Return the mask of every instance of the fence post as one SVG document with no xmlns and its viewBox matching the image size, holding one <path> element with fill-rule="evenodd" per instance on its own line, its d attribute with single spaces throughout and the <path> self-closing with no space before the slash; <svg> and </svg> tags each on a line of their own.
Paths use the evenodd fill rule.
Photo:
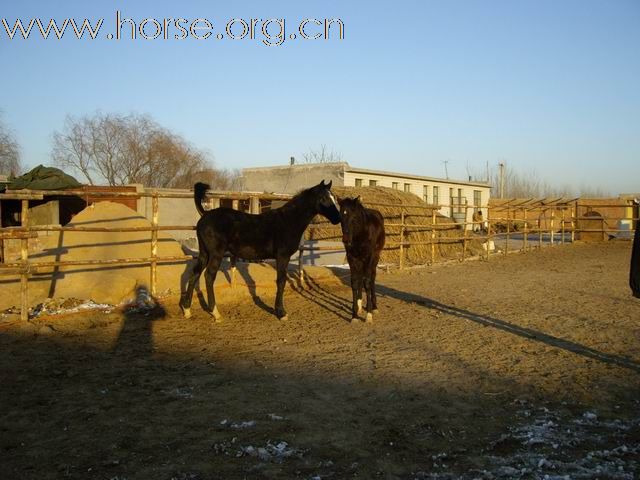
<svg viewBox="0 0 640 480">
<path fill-rule="evenodd" d="M 490 257 L 490 248 L 492 239 L 491 228 L 491 221 L 488 215 L 487 222 L 487 235 L 486 239 L 487 251 L 487 261 L 489 261 Z"/>
<path fill-rule="evenodd" d="M 152 220 L 151 243 L 151 261 L 150 284 L 150 291 L 152 296 L 157 295 L 157 258 L 158 236 L 159 205 L 158 195 L 157 190 L 154 190 L 152 197 Z"/>
<path fill-rule="evenodd" d="M 539 214 L 538 217 L 537 224 L 538 222 L 538 247 L 540 251 L 542 248 L 543 232 L 542 223 L 542 219 L 543 213 L 546 221 L 546 211 L 545 211 L 541 209 Z"/>
<path fill-rule="evenodd" d="M 555 217 L 555 208 L 552 208 L 551 213 L 551 225 L 550 238 L 550 242 L 551 246 L 554 246 L 554 227 L 555 221 L 554 223 Z"/>
<path fill-rule="evenodd" d="M 29 307 L 28 294 L 28 269 L 28 254 L 29 228 L 28 224 L 29 204 L 28 200 L 22 200 L 21 205 L 21 226 L 27 231 L 25 231 L 21 240 L 21 260 L 23 264 L 21 276 L 21 321 L 26 322 L 28 321 L 28 311 Z"/>
<path fill-rule="evenodd" d="M 435 232 L 436 216 L 436 212 L 435 207 L 432 211 L 432 219 L 431 240 L 431 264 L 433 265 L 435 262 Z"/>
<path fill-rule="evenodd" d="M 404 268 L 404 229 L 405 215 L 404 210 L 402 210 L 401 215 L 401 220 L 400 241 L 400 253 L 399 268 L 402 269 Z"/>
<path fill-rule="evenodd" d="M 528 235 L 527 216 L 527 212 L 526 208 L 523 208 L 523 243 L 523 252 L 526 253 L 527 251 Z"/>
<path fill-rule="evenodd" d="M 565 211 L 564 207 L 561 211 L 561 235 L 562 233 L 561 244 L 564 245 L 565 243 Z"/>
<path fill-rule="evenodd" d="M 577 225 L 578 205 L 577 201 L 575 202 L 574 203 L 574 207 L 572 210 L 571 232 L 571 242 L 574 243 L 575 241 L 575 232 Z"/>
<path fill-rule="evenodd" d="M 259 214 L 260 212 L 260 205 L 259 198 L 255 196 L 251 196 L 250 199 L 250 213 L 255 214 Z"/>
<path fill-rule="evenodd" d="M 465 205 L 465 219 L 463 223 L 463 242 L 462 257 L 462 261 L 464 261 L 466 257 L 467 241 L 467 220 L 468 206 Z M 474 228 L 474 224 L 472 222 L 472 229 Z"/>
<path fill-rule="evenodd" d="M 507 219 L 506 226 L 507 230 L 506 234 L 505 253 L 505 257 L 508 253 L 509 244 L 510 236 L 510 214 L 511 208 L 507 206 Z M 514 217 L 515 219 L 515 214 Z"/>
</svg>

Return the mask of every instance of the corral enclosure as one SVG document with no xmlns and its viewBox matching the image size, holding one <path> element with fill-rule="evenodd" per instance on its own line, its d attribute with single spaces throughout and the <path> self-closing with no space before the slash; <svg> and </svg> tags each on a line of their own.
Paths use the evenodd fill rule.
<svg viewBox="0 0 640 480">
<path fill-rule="evenodd" d="M 28 310 L 49 297 L 68 295 L 86 297 L 89 291 L 94 300 L 117 303 L 133 296 L 137 287 L 148 289 L 153 294 L 179 291 L 195 244 L 193 222 L 197 216 L 192 205 L 192 193 L 170 189 L 150 190 L 135 187 L 135 192 L 95 191 L 85 192 L 86 202 L 107 198 L 125 204 L 135 201 L 139 215 L 131 211 L 106 218 L 65 225 L 43 225 L 33 221 L 38 208 L 53 205 L 60 199 L 77 198 L 78 192 L 22 190 L 0 195 L 0 200 L 21 203 L 20 219 L 22 226 L 2 228 L 0 234 L 3 256 L 0 273 L 8 277 L 0 281 L 11 293 L 4 296 L 3 308 L 19 304 L 23 320 L 27 320 Z M 439 260 L 464 259 L 481 255 L 488 261 L 493 253 L 506 253 L 583 240 L 603 241 L 621 235 L 630 238 L 630 230 L 638 213 L 628 199 L 604 199 L 592 204 L 585 200 L 535 199 L 493 201 L 487 208 L 488 214 L 486 222 L 461 222 L 439 215 L 437 205 L 425 204 L 414 195 L 383 187 L 333 187 L 339 195 L 361 196 L 363 204 L 380 210 L 386 218 L 387 241 L 381 260 L 386 267 L 431 264 Z M 289 196 L 252 192 L 210 192 L 209 205 L 212 209 L 221 205 L 257 213 L 286 200 Z M 335 240 L 331 246 L 301 245 L 298 277 L 302 279 L 305 254 L 312 264 L 322 249 L 335 251 L 340 245 L 340 229 L 321 220 L 309 227 L 305 237 L 317 240 Z M 74 284 L 84 287 L 77 291 L 64 289 L 65 282 L 57 279 L 70 280 L 78 273 L 105 272 L 126 268 L 131 281 L 114 283 L 90 275 Z M 168 275 L 162 270 L 171 267 L 180 268 L 184 270 L 179 282 L 175 271 Z M 147 264 L 149 269 L 147 283 L 139 274 Z M 185 252 L 180 252 L 180 246 L 171 242 L 171 237 L 182 242 Z M 102 283 L 111 283 L 112 289 L 99 289 Z M 90 238 L 95 233 L 104 233 L 98 240 Z M 463 209 L 476 208 L 466 204 Z M 343 262 L 338 251 L 338 263 Z M 55 200 L 42 203 L 47 198 Z"/>
<path fill-rule="evenodd" d="M 178 479 L 311 478 L 464 479 L 523 478 L 636 479 L 640 471 L 640 353 L 639 302 L 630 296 L 627 281 L 630 247 L 627 241 L 540 249 L 525 255 L 496 256 L 491 262 L 469 262 L 379 274 L 379 313 L 373 325 L 350 324 L 348 277 L 341 273 L 332 281 L 319 281 L 310 274 L 308 289 L 287 288 L 288 323 L 275 321 L 269 309 L 273 293 L 219 301 L 226 322 L 216 325 L 197 307 L 190 322 L 181 318 L 175 297 L 163 298 L 157 307 L 41 316 L 26 324 L 11 316 L 0 319 L 0 403 L 3 412 L 0 422 L 0 477 L 27 479 Z"/>
</svg>

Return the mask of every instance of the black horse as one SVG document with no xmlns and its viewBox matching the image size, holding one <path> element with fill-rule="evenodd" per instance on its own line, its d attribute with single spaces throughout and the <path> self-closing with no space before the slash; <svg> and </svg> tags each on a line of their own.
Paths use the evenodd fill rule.
<svg viewBox="0 0 640 480">
<path fill-rule="evenodd" d="M 287 269 L 291 255 L 298 250 L 301 238 L 305 230 L 315 215 L 321 214 L 334 224 L 340 223 L 340 216 L 336 200 L 330 190 L 332 182 L 325 184 L 323 180 L 320 184 L 299 193 L 281 207 L 261 214 L 249 214 L 226 208 L 219 208 L 208 211 L 204 210 L 202 203 L 209 186 L 198 182 L 194 186 L 194 199 L 196 208 L 201 215 L 196 227 L 199 246 L 199 255 L 180 304 L 186 319 L 191 316 L 190 308 L 195 285 L 204 269 L 208 301 L 208 312 L 218 322 L 221 318 L 216 305 L 213 284 L 225 252 L 230 252 L 233 262 L 238 258 L 252 260 L 275 259 L 277 272 L 277 292 L 275 304 L 275 315 L 284 321 L 287 317 L 283 299 Z"/>
<path fill-rule="evenodd" d="M 366 320 L 369 324 L 373 319 L 373 312 L 377 313 L 377 308 L 375 288 L 376 270 L 380 255 L 385 243 L 384 221 L 380 212 L 373 209 L 365 208 L 358 198 L 347 198 L 339 200 L 340 206 L 341 223 L 343 234 L 343 241 L 346 251 L 351 274 L 351 283 L 353 299 L 352 308 L 352 322 L 357 321 L 362 308 L 362 294 L 363 284 L 367 296 L 366 313 Z"/>
</svg>

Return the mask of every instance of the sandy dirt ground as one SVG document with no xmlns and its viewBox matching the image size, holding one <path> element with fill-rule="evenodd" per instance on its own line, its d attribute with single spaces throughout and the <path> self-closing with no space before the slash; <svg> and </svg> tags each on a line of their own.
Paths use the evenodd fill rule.
<svg viewBox="0 0 640 480">
<path fill-rule="evenodd" d="M 640 474 L 640 302 L 632 298 L 627 284 L 630 242 L 611 242 L 605 245 L 575 245 L 491 259 L 378 274 L 380 312 L 372 324 L 350 324 L 350 289 L 340 280 L 314 282 L 302 292 L 287 286 L 286 303 L 290 320 L 280 323 L 272 314 L 273 294 L 219 301 L 225 322 L 215 325 L 194 301 L 192 320 L 181 319 L 176 298 L 166 298 L 153 310 L 78 313 L 37 318 L 27 327 L 6 316 L 0 320 L 0 478 L 7 479 L 294 479 L 444 479 L 461 478 L 634 479 Z"/>
</svg>

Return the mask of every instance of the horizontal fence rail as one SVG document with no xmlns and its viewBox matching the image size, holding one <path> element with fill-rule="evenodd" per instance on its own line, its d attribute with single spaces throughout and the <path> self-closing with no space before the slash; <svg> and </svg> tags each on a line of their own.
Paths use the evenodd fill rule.
<svg viewBox="0 0 640 480">
<path fill-rule="evenodd" d="M 194 225 L 159 225 L 159 199 L 193 199 L 193 192 L 160 192 L 155 190 L 140 192 L 102 192 L 80 190 L 59 191 L 23 190 L 0 194 L 0 200 L 21 201 L 21 226 L 0 228 L 0 244 L 6 240 L 20 240 L 20 257 L 18 261 L 0 261 L 0 275 L 20 275 L 20 290 L 21 320 L 28 321 L 28 287 L 30 275 L 42 269 L 72 266 L 86 266 L 149 265 L 150 293 L 155 296 L 157 288 L 157 264 L 190 261 L 194 256 L 158 256 L 158 232 L 196 230 Z M 450 205 L 407 205 L 395 203 L 363 202 L 369 207 L 398 208 L 400 212 L 388 217 L 384 227 L 398 230 L 387 234 L 398 238 L 386 243 L 385 250 L 399 250 L 399 268 L 405 268 L 407 250 L 414 246 L 430 246 L 430 262 L 435 263 L 435 249 L 437 245 L 462 244 L 460 260 L 467 259 L 469 242 L 481 242 L 483 246 L 482 258 L 489 260 L 491 256 L 491 242 L 498 240 L 503 241 L 501 253 L 508 254 L 512 243 L 517 240 L 522 246 L 510 250 L 526 253 L 534 248 L 541 248 L 546 241 L 551 246 L 574 242 L 577 236 L 584 233 L 602 234 L 602 240 L 615 233 L 629 233 L 630 238 L 637 216 L 613 217 L 630 222 L 630 229 L 612 228 L 606 217 L 585 215 L 588 211 L 606 208 L 629 209 L 633 205 L 609 204 L 582 204 L 579 199 L 546 201 L 527 201 L 514 204 L 505 203 L 491 206 L 454 205 L 457 211 L 464 214 L 465 221 L 452 221 L 438 222 L 440 210 Z M 151 198 L 151 225 L 142 227 L 100 227 L 41 225 L 29 225 L 29 201 L 41 201 L 49 197 L 63 197 L 67 196 L 101 198 Z M 149 257 L 93 260 L 74 260 L 35 262 L 29 260 L 29 239 L 38 238 L 38 232 L 150 232 L 150 252 Z M 259 201 L 287 201 L 291 195 L 250 192 L 210 192 L 205 195 L 217 207 L 221 200 L 231 200 L 235 209 L 239 208 L 239 201 L 248 201 L 250 213 L 260 213 Z M 299 281 L 304 285 L 304 252 L 333 251 L 342 250 L 340 246 L 306 246 L 301 243 L 299 250 Z M 473 212 L 480 208 L 487 213 L 487 219 L 468 221 L 470 208 Z M 422 224 L 408 223 L 408 217 L 430 219 L 430 223 Z M 407 237 L 418 232 L 427 234 L 428 239 L 414 240 Z M 442 230 L 454 231 L 458 235 L 450 236 L 437 235 Z M 600 222 L 599 228 L 590 223 L 588 227 L 580 226 L 581 222 Z M 326 227 L 316 224 L 310 224 L 309 231 Z"/>
</svg>

